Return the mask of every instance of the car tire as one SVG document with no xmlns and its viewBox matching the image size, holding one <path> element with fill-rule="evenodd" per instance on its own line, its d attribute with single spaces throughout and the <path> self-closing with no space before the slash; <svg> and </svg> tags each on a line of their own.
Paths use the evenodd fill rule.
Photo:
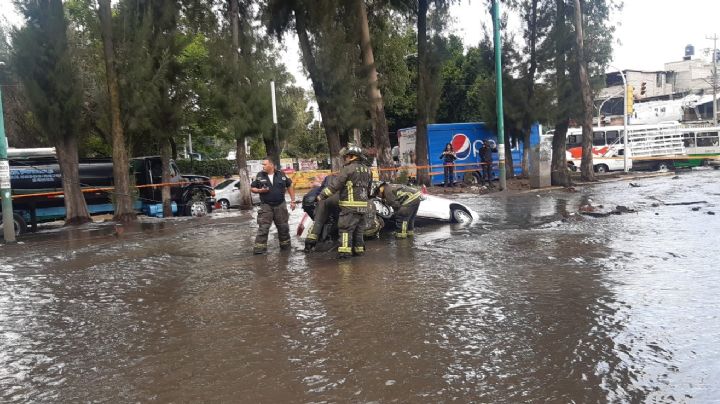
<svg viewBox="0 0 720 404">
<path fill-rule="evenodd" d="M 658 163 L 657 162 L 656 169 L 657 171 L 661 171 L 672 170 L 672 165 L 670 162 L 662 161 Z"/>
<path fill-rule="evenodd" d="M 463 175 L 463 182 L 467 185 L 478 185 L 480 182 L 479 175 L 473 172 L 468 172 Z"/>
<path fill-rule="evenodd" d="M 595 166 L 595 172 L 600 173 L 605 173 L 609 172 L 609 168 L 607 165 L 603 164 L 599 164 Z"/>
<path fill-rule="evenodd" d="M 465 210 L 461 208 L 454 208 L 451 212 L 451 217 L 453 222 L 460 224 L 467 224 L 472 223 L 473 219 L 470 213 Z"/>
<path fill-rule="evenodd" d="M 228 200 L 224 199 L 222 199 L 218 201 L 218 203 L 220 207 L 220 209 L 224 210 L 228 210 L 230 208 L 230 204 Z"/>
<path fill-rule="evenodd" d="M 13 216 L 15 235 L 18 236 L 24 234 L 27 230 L 27 223 L 21 215 L 14 213 Z M 0 215 L 0 229 L 2 226 L 2 218 Z M 0 231 L 0 236 L 4 237 L 2 229 Z"/>
<path fill-rule="evenodd" d="M 183 212 L 186 216 L 201 217 L 206 215 L 210 213 L 206 202 L 204 194 L 198 192 L 193 194 L 189 200 L 185 203 L 184 212 Z"/>
</svg>

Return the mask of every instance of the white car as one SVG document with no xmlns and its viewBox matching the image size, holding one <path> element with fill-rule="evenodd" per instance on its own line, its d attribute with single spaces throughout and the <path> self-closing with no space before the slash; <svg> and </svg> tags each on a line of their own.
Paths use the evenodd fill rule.
<svg viewBox="0 0 720 404">
<path fill-rule="evenodd" d="M 428 194 L 424 194 L 416 218 L 437 220 L 465 224 L 479 220 L 479 214 L 460 202 Z M 379 199 L 373 199 L 377 213 L 384 219 L 391 219 L 394 214 L 393 209 L 385 204 Z"/>
<path fill-rule="evenodd" d="M 240 205 L 240 193 L 237 186 L 239 181 L 237 178 L 230 178 L 219 183 L 214 187 L 215 193 L 215 200 L 221 209 L 227 209 L 231 207 L 236 207 Z M 260 202 L 258 194 L 251 194 L 252 202 L 253 204 L 257 204 Z"/>
</svg>

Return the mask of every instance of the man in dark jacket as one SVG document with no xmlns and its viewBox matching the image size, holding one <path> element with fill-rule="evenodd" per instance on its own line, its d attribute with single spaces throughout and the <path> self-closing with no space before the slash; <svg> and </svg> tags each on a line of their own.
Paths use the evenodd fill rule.
<svg viewBox="0 0 720 404">
<path fill-rule="evenodd" d="M 384 202 L 395 210 L 396 233 L 395 234 L 396 238 L 401 238 L 414 237 L 414 223 L 420 203 L 422 199 L 421 192 L 414 188 L 405 185 L 389 184 L 382 181 L 377 187 L 374 193 L 378 197 L 384 200 Z"/>
<path fill-rule="evenodd" d="M 285 173 L 275 170 L 275 164 L 267 157 L 263 162 L 263 171 L 259 172 L 251 185 L 251 192 L 259 194 L 261 202 L 257 216 L 257 222 L 259 226 L 253 250 L 253 254 L 264 254 L 267 250 L 267 244 L 270 227 L 274 221 L 278 233 L 280 249 L 290 249 L 289 216 L 285 201 L 285 192 L 289 192 L 291 209 L 295 210 L 295 193 L 292 181 Z"/>
<path fill-rule="evenodd" d="M 482 175 L 483 181 L 490 187 L 492 187 L 492 165 L 493 161 L 492 154 L 492 149 L 490 146 L 490 140 L 484 140 L 480 152 L 482 167 Z"/>
<path fill-rule="evenodd" d="M 339 193 L 340 216 L 338 225 L 341 244 L 338 248 L 338 258 L 347 258 L 353 255 L 362 255 L 365 250 L 363 234 L 366 226 L 365 218 L 368 208 L 369 187 L 372 178 L 371 169 L 361 162 L 362 158 L 362 150 L 356 146 L 349 146 L 343 156 L 345 164 L 337 176 L 337 181 L 325 187 L 318 197 L 319 200 L 327 199 L 334 194 Z"/>
</svg>

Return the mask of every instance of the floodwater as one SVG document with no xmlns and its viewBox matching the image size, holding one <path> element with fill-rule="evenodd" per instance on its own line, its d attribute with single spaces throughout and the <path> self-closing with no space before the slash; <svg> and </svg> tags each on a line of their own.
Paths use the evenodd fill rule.
<svg viewBox="0 0 720 404">
<path fill-rule="evenodd" d="M 720 170 L 639 180 L 636 188 L 623 181 L 571 191 L 532 192 L 513 196 L 453 196 L 480 212 L 482 222 L 469 226 L 438 224 L 421 226 L 415 240 L 394 241 L 389 234 L 369 242 L 366 257 L 336 262 L 333 253 L 303 255 L 301 243 L 293 237 L 294 251 L 281 253 L 275 245 L 265 257 L 250 254 L 256 226 L 251 213 L 220 213 L 207 218 L 147 222 L 118 234 L 113 225 L 95 225 L 84 229 L 26 236 L 20 245 L 0 246 L 0 401 L 5 402 L 182 402 L 205 401 L 242 402 L 577 402 L 720 402 L 720 273 L 717 266 L 720 243 Z M 593 219 L 575 214 L 585 204 L 632 207 L 638 212 Z M 296 210 L 291 219 L 296 225 L 302 215 Z"/>
</svg>

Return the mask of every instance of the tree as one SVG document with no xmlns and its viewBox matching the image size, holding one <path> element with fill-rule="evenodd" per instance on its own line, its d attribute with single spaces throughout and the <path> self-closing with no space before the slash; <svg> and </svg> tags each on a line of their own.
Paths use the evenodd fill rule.
<svg viewBox="0 0 720 404">
<path fill-rule="evenodd" d="M 111 7 L 110 0 L 99 0 L 98 14 L 100 21 L 106 70 L 107 85 L 110 108 L 112 141 L 113 172 L 115 191 L 115 205 L 114 220 L 122 222 L 134 221 L 136 217 L 130 193 L 129 174 L 129 160 L 126 148 L 126 141 L 122 124 L 119 87 L 117 75 L 115 68 L 115 58 L 113 42 Z"/>
<path fill-rule="evenodd" d="M 334 0 L 269 0 L 266 12 L 268 24 L 268 31 L 280 38 L 293 27 L 299 41 L 303 64 L 310 77 L 326 134 L 333 170 L 339 170 L 342 165 L 342 159 L 339 154 L 341 147 L 340 135 L 345 131 L 357 126 L 355 120 L 358 115 L 356 111 L 355 81 L 352 74 L 356 59 L 345 30 L 349 13 L 345 13 L 344 3 Z"/>
<path fill-rule="evenodd" d="M 388 127 L 385 113 L 383 100 L 378 81 L 378 75 L 375 63 L 366 8 L 365 5 L 365 0 L 354 0 L 357 12 L 360 35 L 360 46 L 363 63 L 363 67 L 367 75 L 367 96 L 372 124 L 373 144 L 376 150 L 379 168 L 392 167 L 393 163 L 390 151 L 390 145 L 388 137 Z M 380 179 L 390 181 L 392 175 L 391 171 L 380 171 Z"/>
<path fill-rule="evenodd" d="M 26 25 L 13 33 L 13 41 L 14 49 L 12 61 L 19 78 L 26 90 L 30 106 L 38 125 L 50 138 L 55 147 L 61 172 L 67 225 L 81 224 L 91 221 L 82 190 L 79 175 L 77 126 L 82 100 L 82 94 L 77 78 L 77 72 L 72 62 L 68 46 L 67 25 L 61 0 L 48 0 L 43 2 L 29 1 L 16 4 L 25 17 Z"/>
<path fill-rule="evenodd" d="M 582 149 L 581 172 L 582 179 L 586 181 L 594 181 L 594 173 L 592 147 L 593 137 L 592 123 L 593 113 L 593 102 L 584 51 L 583 30 L 583 22 L 581 4 L 580 0 L 574 0 L 575 46 L 576 44 L 578 76 L 582 97 L 583 114 L 582 125 Z"/>
<path fill-rule="evenodd" d="M 247 210 L 252 208 L 249 175 L 247 168 L 247 151 L 245 145 L 246 138 L 243 133 L 236 133 L 236 160 L 240 179 L 238 188 L 240 193 L 240 209 Z M 239 19 L 240 7 L 239 0 L 229 0 L 229 23 L 231 32 L 232 44 L 232 63 L 235 71 L 239 71 L 240 65 L 238 50 L 240 47 L 240 24 Z M 249 50 L 247 46 L 243 46 L 243 51 L 247 54 Z M 240 77 L 235 77 L 236 82 Z"/>
</svg>

